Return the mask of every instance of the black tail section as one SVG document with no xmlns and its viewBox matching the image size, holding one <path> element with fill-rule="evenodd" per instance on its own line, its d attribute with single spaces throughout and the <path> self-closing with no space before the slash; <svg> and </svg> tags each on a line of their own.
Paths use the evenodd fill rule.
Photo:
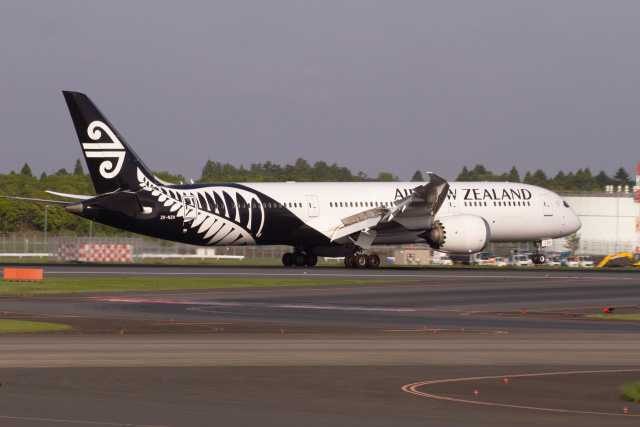
<svg viewBox="0 0 640 427">
<path fill-rule="evenodd" d="M 154 176 L 100 111 L 86 95 L 75 92 L 63 91 L 87 164 L 97 194 L 111 193 L 120 190 L 126 190 L 135 191 L 140 189 L 140 181 L 138 177 L 138 170 L 152 182 L 157 182 Z"/>
</svg>

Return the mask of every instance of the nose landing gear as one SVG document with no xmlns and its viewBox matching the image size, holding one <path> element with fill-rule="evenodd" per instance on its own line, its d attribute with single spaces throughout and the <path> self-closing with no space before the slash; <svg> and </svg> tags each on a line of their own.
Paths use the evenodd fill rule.
<svg viewBox="0 0 640 427">
<path fill-rule="evenodd" d="M 540 253 L 541 248 L 542 246 L 542 242 L 540 241 L 534 241 L 534 244 L 536 249 L 536 253 L 532 255 L 532 262 L 536 265 L 540 265 L 545 263 L 547 258 L 545 254 Z"/>
</svg>

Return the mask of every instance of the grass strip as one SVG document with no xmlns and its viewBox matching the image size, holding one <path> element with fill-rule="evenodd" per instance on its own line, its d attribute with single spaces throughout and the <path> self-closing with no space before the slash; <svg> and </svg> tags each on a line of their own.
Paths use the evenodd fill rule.
<svg viewBox="0 0 640 427">
<path fill-rule="evenodd" d="M 4 280 L 0 282 L 0 294 L 19 295 L 42 294 L 132 291 L 173 290 L 266 287 L 291 286 L 346 285 L 372 283 L 371 281 L 359 280 L 328 280 L 289 278 L 282 279 L 274 278 L 160 278 L 135 278 L 75 277 L 73 278 L 46 278 L 40 282 L 15 282 Z"/>
<path fill-rule="evenodd" d="M 0 319 L 0 333 L 18 333 L 39 332 L 56 331 L 70 329 L 70 326 L 61 324 L 29 321 Z"/>
<path fill-rule="evenodd" d="M 596 319 L 613 320 L 623 320 L 640 321 L 640 313 L 633 313 L 631 314 L 598 314 L 584 315 L 587 317 Z"/>
<path fill-rule="evenodd" d="M 622 397 L 626 400 L 634 402 L 640 402 L 640 382 L 632 382 L 624 384 L 620 387 L 621 394 L 622 392 Z"/>
</svg>

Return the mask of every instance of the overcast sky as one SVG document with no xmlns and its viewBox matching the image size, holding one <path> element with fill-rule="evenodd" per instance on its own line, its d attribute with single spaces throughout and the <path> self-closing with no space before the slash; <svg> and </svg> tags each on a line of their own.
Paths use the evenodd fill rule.
<svg viewBox="0 0 640 427">
<path fill-rule="evenodd" d="M 283 165 L 302 157 L 312 163 L 321 160 L 375 176 L 383 170 L 408 181 L 416 170 L 431 171 L 453 181 L 464 166 L 482 164 L 498 175 L 515 165 L 523 178 L 525 172 L 542 169 L 549 175 L 589 167 L 594 175 L 602 169 L 612 176 L 621 165 L 633 176 L 640 154 L 640 1 L 347 1 L 278 1 L 36 1 L 3 1 L 0 16 L 0 173 L 19 171 L 26 161 L 36 175 L 72 168 L 81 152 L 61 90 L 86 92 L 149 167 L 198 179 L 207 159 L 240 166 L 269 161 Z"/>
</svg>

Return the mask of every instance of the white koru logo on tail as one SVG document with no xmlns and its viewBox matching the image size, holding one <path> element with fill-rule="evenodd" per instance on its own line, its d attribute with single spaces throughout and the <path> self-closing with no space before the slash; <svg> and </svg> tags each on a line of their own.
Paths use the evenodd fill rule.
<svg viewBox="0 0 640 427">
<path fill-rule="evenodd" d="M 99 169 L 101 174 L 104 178 L 111 179 L 118 175 L 122 167 L 125 155 L 124 147 L 113 132 L 103 123 L 99 121 L 94 121 L 88 126 L 87 131 L 88 136 L 93 140 L 98 140 L 102 134 L 98 128 L 102 128 L 112 141 L 108 143 L 101 142 L 95 143 L 82 143 L 87 158 L 114 158 L 118 160 L 114 168 L 112 161 L 106 160 L 101 163 Z"/>
</svg>

